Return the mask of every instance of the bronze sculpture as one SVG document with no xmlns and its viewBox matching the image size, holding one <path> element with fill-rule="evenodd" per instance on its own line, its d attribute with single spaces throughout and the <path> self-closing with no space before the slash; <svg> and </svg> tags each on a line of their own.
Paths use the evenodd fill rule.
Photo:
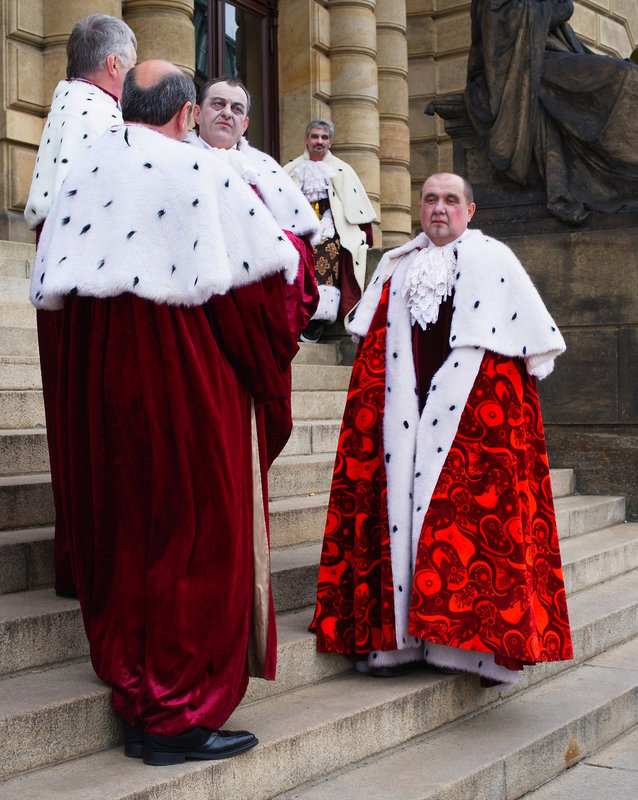
<svg viewBox="0 0 638 800">
<path fill-rule="evenodd" d="M 560 219 L 578 225 L 591 211 L 612 212 L 624 207 L 638 209 L 638 66 L 628 61 L 595 54 L 580 42 L 567 22 L 573 13 L 573 0 L 472 0 L 472 43 L 469 57 L 465 102 L 474 127 L 485 138 L 491 163 L 519 183 L 525 184 L 533 158 L 546 184 L 548 209 Z"/>
</svg>

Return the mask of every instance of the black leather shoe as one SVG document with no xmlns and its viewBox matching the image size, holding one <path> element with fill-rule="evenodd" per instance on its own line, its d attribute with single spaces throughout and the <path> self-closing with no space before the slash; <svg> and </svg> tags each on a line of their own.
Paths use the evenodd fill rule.
<svg viewBox="0 0 638 800">
<path fill-rule="evenodd" d="M 133 758 L 143 758 L 144 742 L 144 729 L 141 727 L 136 727 L 124 722 L 125 741 L 124 746 L 124 752 L 125 756 Z"/>
<path fill-rule="evenodd" d="M 257 745 L 258 741 L 254 735 L 246 731 L 213 730 L 200 727 L 196 727 L 188 730 L 181 734 L 173 737 L 156 734 L 146 734 L 144 738 L 144 748 L 143 759 L 145 764 L 160 766 L 184 763 L 186 759 L 217 760 L 231 757 L 248 750 Z"/>
<path fill-rule="evenodd" d="M 388 678 L 396 677 L 408 674 L 422 669 L 423 663 L 422 661 L 412 661 L 389 666 L 370 667 L 368 674 L 373 677 Z"/>
</svg>

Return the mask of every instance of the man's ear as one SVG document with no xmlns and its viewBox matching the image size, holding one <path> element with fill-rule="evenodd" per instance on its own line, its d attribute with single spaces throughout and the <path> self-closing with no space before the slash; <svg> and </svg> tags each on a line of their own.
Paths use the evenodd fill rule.
<svg viewBox="0 0 638 800">
<path fill-rule="evenodd" d="M 243 128 L 242 133 L 243 134 L 247 128 L 249 123 L 249 117 L 246 117 L 245 120 Z"/>
<path fill-rule="evenodd" d="M 109 75 L 109 76 L 113 77 L 117 75 L 117 71 L 116 62 L 118 57 L 116 53 L 111 53 L 106 57 L 105 67 Z"/>
<path fill-rule="evenodd" d="M 471 203 L 468 207 L 468 222 L 471 220 L 475 212 L 476 208 L 476 207 L 475 203 Z"/>
<path fill-rule="evenodd" d="M 190 101 L 187 101 L 178 112 L 176 122 L 181 138 L 184 138 L 189 128 L 191 109 L 192 105 Z"/>
<path fill-rule="evenodd" d="M 193 107 L 193 119 L 195 124 L 199 125 L 200 119 L 200 112 L 201 110 L 199 105 L 196 103 Z"/>
</svg>

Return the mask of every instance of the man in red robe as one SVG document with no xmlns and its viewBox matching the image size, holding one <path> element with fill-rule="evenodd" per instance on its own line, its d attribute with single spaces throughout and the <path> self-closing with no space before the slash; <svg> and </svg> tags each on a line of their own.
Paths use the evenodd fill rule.
<svg viewBox="0 0 638 800">
<path fill-rule="evenodd" d="M 65 177 L 75 162 L 111 126 L 122 122 L 120 101 L 125 74 L 136 62 L 136 38 L 129 26 L 120 19 L 105 14 L 92 14 L 76 23 L 67 42 L 67 79 L 59 82 L 55 89 L 39 147 L 24 216 L 29 228 L 35 230 L 37 243 L 45 219 Z M 55 425 L 56 408 L 57 355 L 59 347 L 59 312 L 39 310 L 37 314 L 38 343 L 41 356 L 43 398 L 47 423 L 50 429 Z M 65 524 L 59 495 L 58 458 L 54 436 L 48 438 L 52 488 L 56 513 L 54 543 L 55 588 L 59 595 L 72 596 L 76 594 Z"/>
<path fill-rule="evenodd" d="M 314 623 L 319 651 L 343 653 L 356 660 L 358 669 L 380 675 L 397 674 L 425 661 L 436 666 L 478 673 L 485 683 L 514 683 L 522 665 L 573 657 L 549 473 L 536 382 L 551 372 L 555 357 L 565 349 L 563 339 L 519 261 L 505 245 L 467 227 L 475 209 L 470 185 L 457 174 L 433 174 L 423 185 L 420 204 L 423 234 L 384 255 L 348 329 L 360 338 L 336 458 L 319 577 Z"/>
<path fill-rule="evenodd" d="M 252 733 L 219 731 L 243 696 L 250 674 L 273 679 L 276 659 L 276 633 L 269 579 L 266 465 L 277 453 L 274 444 L 266 451 L 265 425 L 289 432 L 292 420 L 276 418 L 287 405 L 289 365 L 298 347 L 285 319 L 286 284 L 294 282 L 298 261 L 296 249 L 243 181 L 214 156 L 183 146 L 195 93 L 193 83 L 171 64 L 155 60 L 138 65 L 127 75 L 123 92 L 124 125 L 110 130 L 71 169 L 45 222 L 35 261 L 30 298 L 37 308 L 61 309 L 56 418 L 53 430 L 60 458 L 60 490 L 78 593 L 95 673 L 112 688 L 112 706 L 125 723 L 125 754 L 155 765 L 234 756 L 258 743 Z"/>
</svg>

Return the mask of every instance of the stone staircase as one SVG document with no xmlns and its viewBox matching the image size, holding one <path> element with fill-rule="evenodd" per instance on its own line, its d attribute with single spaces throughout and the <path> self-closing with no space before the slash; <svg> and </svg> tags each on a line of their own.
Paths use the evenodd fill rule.
<svg viewBox="0 0 638 800">
<path fill-rule="evenodd" d="M 275 682 L 252 680 L 246 697 L 227 725 L 255 731 L 261 744 L 246 755 L 220 762 L 193 762 L 160 770 L 122 756 L 122 728 L 110 709 L 109 690 L 97 680 L 90 666 L 78 602 L 56 597 L 51 587 L 53 516 L 35 334 L 35 314 L 27 303 L 29 245 L 0 244 L 0 797 L 4 800 L 89 800 L 192 800 L 326 800 L 331 797 L 412 800 L 508 800 L 521 797 L 638 725 L 638 524 L 626 523 L 622 497 L 575 496 L 572 470 L 552 470 L 576 658 L 569 664 L 545 665 L 526 670 L 517 689 L 507 694 L 479 687 L 477 678 L 429 671 L 387 681 L 354 674 L 347 659 L 317 654 L 309 623 L 334 452 L 350 372 L 336 343 L 303 346 L 293 366 L 293 436 L 269 473 L 273 580 L 279 634 L 278 677 Z"/>
</svg>

